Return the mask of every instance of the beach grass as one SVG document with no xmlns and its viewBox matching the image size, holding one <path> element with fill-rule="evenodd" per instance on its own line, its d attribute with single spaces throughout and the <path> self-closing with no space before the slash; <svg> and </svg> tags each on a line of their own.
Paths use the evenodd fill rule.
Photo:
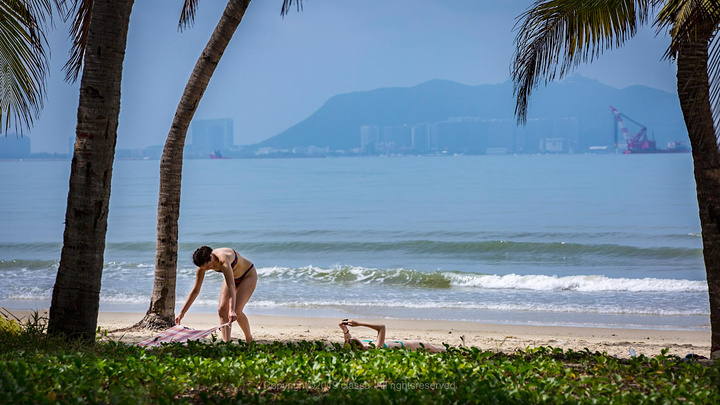
<svg viewBox="0 0 720 405">
<path fill-rule="evenodd" d="M 0 403 L 277 403 L 553 403 L 677 403 L 720 404 L 720 364 L 684 359 L 664 353 L 658 356 L 621 359 L 603 353 L 543 347 L 508 353 L 449 347 L 447 352 L 438 354 L 386 349 L 353 352 L 339 345 L 320 341 L 278 342 L 267 344 L 224 343 L 216 341 L 172 344 L 150 349 L 113 341 L 103 341 L 90 345 L 68 342 L 46 334 L 39 318 L 31 319 L 20 325 L 6 318 L 0 327 Z"/>
</svg>

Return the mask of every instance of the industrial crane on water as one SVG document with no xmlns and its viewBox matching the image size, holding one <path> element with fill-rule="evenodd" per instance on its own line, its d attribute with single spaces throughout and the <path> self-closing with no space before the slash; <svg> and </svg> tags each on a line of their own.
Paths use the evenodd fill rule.
<svg viewBox="0 0 720 405">
<path fill-rule="evenodd" d="M 615 150 L 618 150 L 618 128 L 621 132 L 627 144 L 627 148 L 624 152 L 625 154 L 648 153 L 668 153 L 689 152 L 690 150 L 684 142 L 678 141 L 668 143 L 668 149 L 657 149 L 656 142 L 654 139 L 649 139 L 647 135 L 647 127 L 641 124 L 611 106 L 610 107 L 615 118 L 614 123 L 614 142 Z M 631 135 L 623 121 L 623 117 L 642 128 L 635 135 Z"/>
</svg>

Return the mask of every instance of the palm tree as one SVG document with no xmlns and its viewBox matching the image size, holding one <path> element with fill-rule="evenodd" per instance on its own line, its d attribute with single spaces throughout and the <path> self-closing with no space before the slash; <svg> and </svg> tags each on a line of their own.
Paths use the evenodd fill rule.
<svg viewBox="0 0 720 405">
<path fill-rule="evenodd" d="M 178 106 L 166 141 L 161 159 L 156 248 L 155 271 L 153 290 L 149 309 L 143 319 L 131 328 L 163 329 L 174 324 L 178 241 L 178 225 L 181 190 L 183 151 L 188 128 L 201 99 L 208 85 L 213 73 L 242 18 L 251 0 L 230 0 L 210 39 L 197 62 L 189 79 Z M 198 0 L 186 0 L 180 20 L 180 29 L 193 21 Z M 302 0 L 283 0 L 281 15 L 286 15 L 293 4 L 300 10 Z"/>
<path fill-rule="evenodd" d="M 178 224 L 181 190 L 183 152 L 188 128 L 212 76 L 225 50 L 242 19 L 251 0 L 230 0 L 207 44 L 195 65 L 177 108 L 161 157 L 160 172 L 155 269 L 155 275 L 150 307 L 145 316 L 135 327 L 162 329 L 174 325 L 174 317 L 178 240 Z M 198 0 L 186 0 L 180 20 L 180 29 L 190 24 L 194 18 Z"/>
<path fill-rule="evenodd" d="M 133 0 L 74 0 L 68 9 L 66 0 L 54 0 L 55 4 L 65 19 L 77 10 L 72 32 L 75 38 L 71 59 L 66 66 L 69 79 L 76 79 L 84 62 L 78 112 L 77 137 L 70 181 L 63 248 L 50 313 L 49 332 L 89 340 L 94 338 L 101 280 L 111 176 L 120 101 L 120 84 L 128 25 Z M 0 123 L 0 129 L 30 127 L 42 108 L 48 62 L 45 47 L 47 43 L 44 34 L 46 17 L 52 18 L 50 0 L 0 0 Z"/>
<path fill-rule="evenodd" d="M 541 81 L 548 82 L 564 76 L 580 63 L 595 60 L 604 50 L 620 46 L 635 34 L 638 26 L 649 22 L 651 13 L 655 13 L 654 25 L 659 29 L 670 31 L 671 43 L 665 56 L 676 61 L 678 94 L 692 148 L 697 195 L 702 230 L 703 252 L 706 270 L 710 304 L 711 336 L 711 358 L 720 359 L 720 150 L 718 144 L 718 129 L 714 124 L 720 116 L 720 99 L 718 74 L 720 70 L 720 51 L 714 36 L 720 26 L 720 6 L 714 0 L 538 0 L 521 16 L 512 70 L 518 122 L 525 124 L 529 97 Z"/>
<path fill-rule="evenodd" d="M 0 133 L 12 126 L 16 129 L 31 128 L 34 118 L 38 117 L 43 105 L 45 80 L 48 69 L 48 60 L 46 50 L 47 43 L 44 33 L 46 26 L 46 18 L 52 16 L 49 0 L 1 0 L 0 5 L 0 41 L 0 75 L 3 79 L 0 83 Z"/>
<path fill-rule="evenodd" d="M 65 67 L 71 77 L 74 65 L 75 77 L 80 70 L 80 61 L 83 62 L 75 146 L 72 160 L 63 245 L 58 272 L 52 296 L 48 328 L 49 333 L 93 342 L 96 330 L 101 279 L 102 275 L 110 189 L 120 107 L 122 69 L 125 52 L 129 20 L 134 0 L 82 0 L 74 0 L 72 9 L 76 9 L 74 59 Z"/>
</svg>

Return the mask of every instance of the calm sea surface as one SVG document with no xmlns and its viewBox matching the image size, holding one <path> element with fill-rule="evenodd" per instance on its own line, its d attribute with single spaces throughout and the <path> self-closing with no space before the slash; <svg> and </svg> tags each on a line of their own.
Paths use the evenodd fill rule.
<svg viewBox="0 0 720 405">
<path fill-rule="evenodd" d="M 260 280 L 246 311 L 251 314 L 354 317 L 362 316 L 460 320 L 506 323 L 688 329 L 709 329 L 709 310 L 691 155 L 588 155 L 216 160 L 185 161 L 179 237 L 178 309 L 189 292 L 195 272 L 190 255 L 200 245 L 234 248 L 257 264 Z M 70 161 L 0 162 L 0 306 L 19 309 L 48 308 L 60 256 Z M 159 161 L 116 161 L 114 172 L 100 310 L 146 312 L 152 288 Z M 221 277 L 210 273 L 192 311 L 215 313 Z"/>
</svg>

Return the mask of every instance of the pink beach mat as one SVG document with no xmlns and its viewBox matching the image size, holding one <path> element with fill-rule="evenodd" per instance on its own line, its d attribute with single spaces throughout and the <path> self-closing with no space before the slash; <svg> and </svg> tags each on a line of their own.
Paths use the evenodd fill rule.
<svg viewBox="0 0 720 405">
<path fill-rule="evenodd" d="M 159 346 L 163 343 L 181 342 L 185 343 L 190 340 L 198 340 L 204 338 L 222 327 L 229 325 L 228 323 L 205 330 L 195 330 L 178 324 L 169 329 L 166 330 L 155 336 L 138 343 L 136 345 L 143 347 L 154 347 Z"/>
</svg>

